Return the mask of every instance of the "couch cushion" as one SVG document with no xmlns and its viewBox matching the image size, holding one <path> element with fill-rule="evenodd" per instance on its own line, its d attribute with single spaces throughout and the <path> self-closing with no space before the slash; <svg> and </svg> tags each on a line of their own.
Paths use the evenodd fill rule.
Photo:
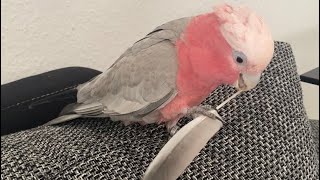
<svg viewBox="0 0 320 180">
<path fill-rule="evenodd" d="M 223 128 L 210 140 L 206 146 L 188 167 L 180 179 L 318 179 L 318 163 L 307 117 L 303 102 L 301 86 L 293 54 L 289 44 L 276 41 L 274 58 L 263 75 L 262 79 L 257 88 L 241 95 L 224 106 L 219 112 L 226 122 Z M 67 178 L 72 179 L 80 178 L 87 179 L 140 179 L 149 164 L 167 141 L 169 137 L 164 126 L 151 125 L 143 126 L 138 125 L 124 126 L 118 122 L 112 122 L 107 119 L 77 119 L 77 120 L 56 126 L 36 128 L 1 137 L 1 179 L 10 178 L 15 179 L 26 178 L 49 179 Z M 208 97 L 204 103 L 214 106 L 220 103 L 229 96 L 234 93 L 234 89 L 222 85 Z M 190 120 L 184 117 L 179 124 L 183 125 Z"/>
</svg>

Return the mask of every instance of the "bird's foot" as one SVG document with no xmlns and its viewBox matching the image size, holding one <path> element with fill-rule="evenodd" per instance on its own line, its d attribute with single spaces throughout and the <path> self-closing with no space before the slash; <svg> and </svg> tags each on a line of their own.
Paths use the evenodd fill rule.
<svg viewBox="0 0 320 180">
<path fill-rule="evenodd" d="M 211 118 L 215 118 L 215 115 L 214 114 L 209 112 L 211 110 L 212 110 L 211 106 L 207 105 L 201 105 L 199 106 L 195 106 L 188 109 L 186 115 L 188 117 L 194 119 L 202 115 L 207 116 Z"/>
<path fill-rule="evenodd" d="M 213 110 L 213 108 L 211 106 L 207 105 L 199 105 L 201 106 L 196 106 L 189 109 L 188 108 L 187 115 L 187 116 L 192 118 L 193 119 L 194 119 L 200 116 L 201 115 L 208 117 L 212 119 L 220 119 L 218 120 L 223 121 L 213 113 L 209 111 Z"/>
<path fill-rule="evenodd" d="M 166 126 L 167 130 L 170 135 L 170 137 L 174 136 L 178 131 L 180 128 L 181 127 L 177 125 L 178 120 L 174 120 L 172 121 L 166 122 Z"/>
<path fill-rule="evenodd" d="M 171 137 L 175 135 L 180 129 L 181 128 L 177 125 L 173 126 L 172 128 L 168 129 L 168 131 Z"/>
<path fill-rule="evenodd" d="M 126 126 L 127 126 L 133 123 L 132 121 L 122 121 L 123 125 Z"/>
</svg>

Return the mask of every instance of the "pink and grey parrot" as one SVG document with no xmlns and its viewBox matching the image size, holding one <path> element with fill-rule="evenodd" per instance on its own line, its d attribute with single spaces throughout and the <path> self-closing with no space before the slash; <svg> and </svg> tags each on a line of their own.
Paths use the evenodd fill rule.
<svg viewBox="0 0 320 180">
<path fill-rule="evenodd" d="M 183 18 L 171 21 L 160 26 L 135 43 L 120 56 L 113 65 L 104 72 L 93 79 L 77 87 L 77 102 L 66 106 L 59 116 L 47 124 L 55 124 L 80 117 L 109 117 L 115 121 L 123 121 L 126 125 L 136 121 L 142 124 L 157 123 L 165 123 L 168 130 L 172 129 L 181 117 L 193 113 L 205 114 L 206 111 L 200 104 L 210 93 L 220 85 L 230 85 L 242 90 L 248 90 L 253 88 L 258 84 L 261 74 L 273 57 L 274 43 L 270 32 L 264 21 L 252 11 L 245 7 L 224 4 L 216 7 L 212 12 L 192 17 Z"/>
</svg>

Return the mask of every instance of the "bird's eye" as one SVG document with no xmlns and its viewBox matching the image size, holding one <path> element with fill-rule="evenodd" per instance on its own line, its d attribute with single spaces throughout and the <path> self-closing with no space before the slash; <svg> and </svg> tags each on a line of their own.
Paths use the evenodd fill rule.
<svg viewBox="0 0 320 180">
<path fill-rule="evenodd" d="M 236 59 L 237 63 L 241 63 L 240 64 L 244 62 L 244 61 L 241 57 L 237 57 Z"/>
<path fill-rule="evenodd" d="M 247 59 L 245 55 L 243 55 L 245 54 L 239 51 L 234 50 L 233 53 L 233 57 L 236 62 L 236 63 L 241 64 L 245 63 Z"/>
</svg>

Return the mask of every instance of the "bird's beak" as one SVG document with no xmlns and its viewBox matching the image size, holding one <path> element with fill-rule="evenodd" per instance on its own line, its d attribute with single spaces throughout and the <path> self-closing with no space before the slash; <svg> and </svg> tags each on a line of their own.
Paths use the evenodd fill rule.
<svg viewBox="0 0 320 180">
<path fill-rule="evenodd" d="M 238 81 L 237 80 L 234 86 L 239 90 L 242 91 L 247 91 L 253 89 L 259 82 L 261 75 L 262 74 L 250 74 L 240 73 Z"/>
</svg>

